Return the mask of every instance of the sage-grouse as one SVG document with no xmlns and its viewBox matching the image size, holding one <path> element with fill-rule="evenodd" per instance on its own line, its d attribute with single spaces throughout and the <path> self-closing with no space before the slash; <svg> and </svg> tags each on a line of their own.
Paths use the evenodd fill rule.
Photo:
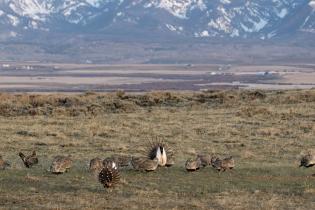
<svg viewBox="0 0 315 210">
<path fill-rule="evenodd" d="M 163 141 L 159 140 L 157 140 L 153 142 L 149 142 L 147 153 L 147 157 L 151 160 L 154 160 L 156 157 L 158 160 L 158 165 L 161 166 L 167 166 L 165 165 L 172 166 L 173 164 L 173 162 L 167 160 L 170 159 L 170 160 L 173 159 L 174 161 L 174 153 L 172 149 Z"/>
<path fill-rule="evenodd" d="M 89 171 L 94 174 L 96 175 L 97 173 L 97 176 L 104 167 L 103 162 L 103 160 L 97 157 L 98 158 L 93 158 L 90 162 L 89 167 Z"/>
<path fill-rule="evenodd" d="M 216 157 L 212 157 L 211 161 L 211 165 L 217 170 L 220 172 L 223 171 L 223 172 L 227 170 L 228 169 L 233 169 L 235 166 L 235 162 L 232 156 L 222 159 Z"/>
<path fill-rule="evenodd" d="M 311 167 L 315 165 L 315 155 L 314 155 L 309 152 L 308 153 L 308 154 L 303 156 L 301 159 L 300 164 L 299 168 L 300 167 L 302 167 L 302 166 L 307 168 Z"/>
<path fill-rule="evenodd" d="M 153 160 L 143 157 L 134 157 L 131 159 L 131 163 L 134 169 L 136 170 L 143 171 L 147 171 L 147 172 L 151 171 L 155 171 L 157 169 L 159 162 L 157 158 L 154 158 Z"/>
<path fill-rule="evenodd" d="M 0 170 L 4 170 L 5 169 L 8 167 L 10 167 L 10 165 L 6 160 L 5 162 L 0 154 Z"/>
<path fill-rule="evenodd" d="M 55 174 L 59 174 L 67 172 L 72 166 L 73 162 L 71 158 L 68 156 L 55 156 L 50 167 L 50 172 Z"/>
<path fill-rule="evenodd" d="M 38 162 L 38 158 L 35 151 L 33 151 L 31 155 L 27 156 L 26 156 L 21 152 L 20 151 L 19 155 L 23 162 L 26 167 L 29 168 L 36 164 L 38 164 L 39 160 Z"/>
<path fill-rule="evenodd" d="M 99 182 L 105 187 L 103 188 L 108 188 L 113 187 L 119 183 L 120 177 L 120 176 L 117 165 L 114 161 L 108 161 L 104 167 L 100 172 L 98 178 L 99 178 Z"/>
<path fill-rule="evenodd" d="M 119 168 L 126 167 L 130 166 L 131 158 L 130 156 L 126 156 L 120 155 L 114 154 L 116 155 L 112 155 L 110 158 L 117 164 Z"/>
<path fill-rule="evenodd" d="M 185 166 L 186 170 L 190 172 L 193 171 L 199 170 L 202 164 L 201 160 L 199 159 L 201 158 L 191 159 L 191 158 L 187 160 L 185 164 Z"/>
</svg>

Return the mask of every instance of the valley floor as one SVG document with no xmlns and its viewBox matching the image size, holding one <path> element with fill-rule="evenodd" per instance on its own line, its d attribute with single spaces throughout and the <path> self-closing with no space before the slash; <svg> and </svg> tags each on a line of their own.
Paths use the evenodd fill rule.
<svg viewBox="0 0 315 210">
<path fill-rule="evenodd" d="M 78 64 L 44 64 L 33 62 L 27 62 L 21 63 L 0 61 L 0 90 L 8 92 L 38 92 L 42 93 L 61 92 L 69 92 L 73 93 L 86 91 L 105 92 L 112 92 L 118 90 L 124 90 L 130 92 L 144 92 L 157 90 L 190 91 L 229 89 L 309 89 L 315 87 L 315 64 L 261 65 L 247 65 L 213 64 L 195 65 L 191 64 L 181 65 L 158 65 L 150 64 L 116 65 Z"/>
</svg>

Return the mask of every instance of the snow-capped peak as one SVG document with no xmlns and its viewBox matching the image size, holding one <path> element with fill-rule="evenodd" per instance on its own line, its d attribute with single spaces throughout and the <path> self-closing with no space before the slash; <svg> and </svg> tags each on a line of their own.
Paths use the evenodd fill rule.
<svg viewBox="0 0 315 210">
<path fill-rule="evenodd" d="M 283 24 L 285 25 L 292 24 L 292 31 L 302 30 L 310 32 L 315 31 L 314 17 L 315 15 L 315 0 L 212 0 L 95 0 L 0 0 L 0 27 L 4 29 L 0 32 L 8 33 L 13 32 L 18 36 L 20 32 L 34 30 L 66 32 L 73 30 L 80 32 L 81 30 L 102 33 L 113 30 L 124 30 L 127 25 L 131 30 L 134 28 L 138 31 L 154 30 L 156 32 L 173 34 L 194 37 L 237 37 L 246 38 L 251 37 L 270 38 L 278 35 L 278 28 Z M 288 20 L 287 24 L 286 23 L 290 13 L 295 14 L 300 14 L 300 25 Z M 314 8 L 309 14 L 305 14 L 305 10 L 300 9 L 310 7 Z"/>
<path fill-rule="evenodd" d="M 156 7 L 161 8 L 166 10 L 175 16 L 179 18 L 187 18 L 186 15 L 188 10 L 189 10 L 192 8 L 197 8 L 201 10 L 206 9 L 206 7 L 203 1 L 204 0 L 154 0 L 150 2 Z"/>
<path fill-rule="evenodd" d="M 7 1 L 8 3 L 9 8 L 15 13 L 21 15 L 19 16 L 24 16 L 29 17 L 35 20 L 43 20 L 45 15 L 46 15 L 50 14 L 52 6 L 50 1 L 44 0 L 10 0 L 12 1 Z"/>
</svg>

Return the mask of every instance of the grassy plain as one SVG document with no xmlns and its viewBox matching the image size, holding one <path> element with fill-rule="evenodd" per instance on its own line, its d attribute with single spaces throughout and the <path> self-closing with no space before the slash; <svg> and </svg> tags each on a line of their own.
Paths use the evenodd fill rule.
<svg viewBox="0 0 315 210">
<path fill-rule="evenodd" d="M 315 172 L 315 168 L 306 169 L 298 168 L 300 155 L 308 150 L 315 149 L 315 90 L 265 91 L 215 91 L 195 93 L 157 92 L 138 94 L 127 94 L 120 92 L 109 94 L 88 93 L 77 95 L 60 95 L 0 94 L 0 150 L 3 157 L 11 163 L 12 167 L 0 172 L 0 209 L 312 209 L 315 205 L 315 177 L 311 176 Z M 163 138 L 172 146 L 176 153 L 176 165 L 170 168 L 161 168 L 151 173 L 142 173 L 127 169 L 121 170 L 121 183 L 114 189 L 104 189 L 87 170 L 89 160 L 97 156 L 104 158 L 113 154 L 124 154 L 136 156 L 141 154 L 148 139 L 157 137 Z M 233 173 L 228 172 L 219 174 L 209 166 L 194 173 L 185 172 L 184 166 L 185 160 L 199 153 L 209 153 L 222 156 L 233 155 L 236 161 L 236 167 Z M 63 175 L 53 175 L 47 172 L 52 157 L 59 154 L 71 154 L 75 161 L 74 166 L 69 172 Z M 34 148 L 40 157 L 40 164 L 31 169 L 25 169 L 17 154 L 20 151 L 31 152 Z"/>
</svg>

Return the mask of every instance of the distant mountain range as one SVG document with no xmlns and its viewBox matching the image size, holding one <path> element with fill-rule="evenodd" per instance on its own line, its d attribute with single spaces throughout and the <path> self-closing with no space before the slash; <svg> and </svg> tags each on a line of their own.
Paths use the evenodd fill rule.
<svg viewBox="0 0 315 210">
<path fill-rule="evenodd" d="M 252 38 L 265 40 L 283 36 L 289 36 L 299 33 L 315 34 L 315 0 L 0 0 L 0 40 L 22 38 L 26 35 L 51 33 L 66 34 L 91 34 L 102 35 L 107 34 L 124 36 L 139 35 L 159 35 L 176 37 L 201 38 L 221 37 L 223 38 L 246 39 Z"/>
</svg>

